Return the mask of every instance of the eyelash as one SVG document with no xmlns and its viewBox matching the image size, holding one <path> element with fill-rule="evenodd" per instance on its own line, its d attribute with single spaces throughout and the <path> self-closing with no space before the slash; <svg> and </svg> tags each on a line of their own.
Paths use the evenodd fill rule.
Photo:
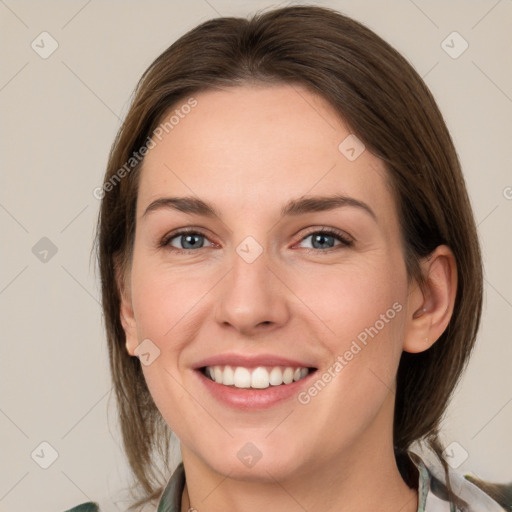
<svg viewBox="0 0 512 512">
<path fill-rule="evenodd" d="M 340 245 L 325 249 L 305 248 L 305 251 L 317 253 L 329 253 L 341 247 L 353 247 L 354 241 L 341 231 L 331 228 L 318 228 L 303 236 L 300 241 L 301 243 L 310 236 L 319 234 L 324 235 L 331 236 L 340 242 Z M 184 229 L 165 236 L 159 244 L 159 247 L 167 249 L 178 254 L 190 253 L 207 247 L 201 247 L 198 249 L 182 249 L 171 246 L 169 242 L 174 239 L 184 235 L 191 234 L 199 235 L 208 238 L 206 235 L 199 230 L 195 229 Z"/>
</svg>

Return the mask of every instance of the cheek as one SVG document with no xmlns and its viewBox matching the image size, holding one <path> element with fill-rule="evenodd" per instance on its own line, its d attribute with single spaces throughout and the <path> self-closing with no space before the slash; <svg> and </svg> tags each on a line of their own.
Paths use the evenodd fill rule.
<svg viewBox="0 0 512 512">
<path fill-rule="evenodd" d="M 396 373 L 402 351 L 407 285 L 406 276 L 399 271 L 394 273 L 375 267 L 366 267 L 364 272 L 353 271 L 346 275 L 337 274 L 336 278 L 324 279 L 324 286 L 309 286 L 303 276 L 304 283 L 297 293 L 302 293 L 302 297 L 321 318 L 323 327 L 321 339 L 330 356 L 325 362 L 325 368 L 318 372 L 317 379 L 298 397 L 306 415 L 305 421 L 310 423 L 310 431 L 323 437 L 322 425 L 331 425 L 338 434 L 337 438 L 325 443 L 326 456 L 336 443 L 342 442 L 349 445 L 354 442 L 363 430 L 371 424 L 385 403 L 393 399 Z"/>
<path fill-rule="evenodd" d="M 363 343 L 376 336 L 400 342 L 400 333 L 403 327 L 400 311 L 403 310 L 408 291 L 405 270 L 394 262 L 377 257 L 364 264 L 354 264 L 341 267 L 319 267 L 302 272 L 297 272 L 290 276 L 292 287 L 297 296 L 316 318 L 316 322 L 325 332 L 324 340 L 333 355 L 348 349 L 347 342 L 358 339 Z"/>
<path fill-rule="evenodd" d="M 190 341 L 195 338 L 200 324 L 196 315 L 200 309 L 200 299 L 209 288 L 203 277 L 191 277 L 174 270 L 164 269 L 154 264 L 144 264 L 143 259 L 134 258 L 132 269 L 132 289 L 133 305 L 139 341 L 148 339 L 158 347 L 159 355 L 149 366 L 142 365 L 142 369 L 147 386 L 156 405 L 165 420 L 174 432 L 179 433 L 180 438 L 186 439 L 192 421 L 204 421 L 204 417 L 197 419 L 200 414 L 195 403 L 187 392 L 180 373 L 180 363 L 183 353 Z"/>
<path fill-rule="evenodd" d="M 408 292 L 406 272 L 399 259 L 377 257 L 368 264 L 347 267 L 337 272 L 334 268 L 320 270 L 316 273 L 304 273 L 294 281 L 294 289 L 303 302 L 315 313 L 319 336 L 329 355 L 324 362 L 327 371 L 318 372 L 317 386 L 306 391 L 299 401 L 304 404 L 317 401 L 316 410 L 329 417 L 324 418 L 326 422 L 343 423 L 343 416 L 349 409 L 356 423 L 365 423 L 379 408 L 389 390 L 394 388 L 394 381 L 402 350 L 404 330 L 405 306 Z M 358 421 L 354 418 L 359 414 L 363 415 Z M 333 408 L 326 404 L 338 404 Z M 313 324 L 313 314 L 310 319 Z"/>
<path fill-rule="evenodd" d="M 185 339 L 194 333 L 189 331 L 198 323 L 193 321 L 199 309 L 201 300 L 211 287 L 210 281 L 206 275 L 173 269 L 167 269 L 151 264 L 145 266 L 134 261 L 132 273 L 132 286 L 133 306 L 139 339 L 149 338 L 160 344 L 165 344 L 166 349 L 179 349 L 179 340 Z"/>
</svg>

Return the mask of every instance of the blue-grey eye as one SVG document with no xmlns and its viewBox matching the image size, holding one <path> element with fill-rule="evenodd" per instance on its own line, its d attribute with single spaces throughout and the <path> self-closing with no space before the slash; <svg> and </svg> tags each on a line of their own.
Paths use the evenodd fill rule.
<svg viewBox="0 0 512 512">
<path fill-rule="evenodd" d="M 317 248 L 334 247 L 336 241 L 334 237 L 330 235 L 326 235 L 321 233 L 313 235 L 312 239 L 312 243 L 313 247 Z"/>
<path fill-rule="evenodd" d="M 304 248 L 311 249 L 330 249 L 340 245 L 347 246 L 352 246 L 352 241 L 347 238 L 336 232 L 330 231 L 318 231 L 309 234 L 302 239 L 300 243 L 304 244 L 306 240 L 310 239 L 312 241 Z"/>
<path fill-rule="evenodd" d="M 180 249 L 195 249 L 204 247 L 204 243 L 206 238 L 205 236 L 198 233 L 183 233 L 175 236 L 171 238 L 168 242 L 170 246 Z"/>
</svg>

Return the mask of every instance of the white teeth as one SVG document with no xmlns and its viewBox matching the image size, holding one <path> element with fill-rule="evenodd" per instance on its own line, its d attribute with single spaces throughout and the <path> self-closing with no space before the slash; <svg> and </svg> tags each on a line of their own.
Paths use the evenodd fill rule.
<svg viewBox="0 0 512 512">
<path fill-rule="evenodd" d="M 215 366 L 214 369 L 214 380 L 219 383 L 223 383 L 223 374 L 222 370 L 219 366 Z"/>
<path fill-rule="evenodd" d="M 270 385 L 274 386 L 281 385 L 283 382 L 282 376 L 282 372 L 281 368 L 277 367 L 275 367 L 271 370 L 269 378 Z"/>
<path fill-rule="evenodd" d="M 237 367 L 234 372 L 234 386 L 238 388 L 247 388 L 251 387 L 251 374 L 247 368 L 241 367 Z M 224 382 L 218 382 L 222 384 Z"/>
<path fill-rule="evenodd" d="M 234 373 L 233 369 L 229 366 L 226 366 L 224 369 L 222 383 L 225 385 L 234 385 Z"/>
<path fill-rule="evenodd" d="M 269 387 L 269 374 L 266 369 L 262 367 L 258 367 L 252 372 L 251 379 L 251 388 L 263 389 Z"/>
<path fill-rule="evenodd" d="M 219 384 L 241 388 L 265 389 L 272 386 L 286 385 L 300 380 L 306 377 L 309 373 L 308 368 L 278 367 L 258 367 L 251 370 L 244 367 L 219 366 L 205 367 L 205 374 L 212 380 Z"/>
<path fill-rule="evenodd" d="M 286 384 L 290 384 L 292 381 L 293 383 L 293 375 L 294 373 L 292 368 L 288 367 L 287 367 L 283 373 L 283 383 Z"/>
</svg>

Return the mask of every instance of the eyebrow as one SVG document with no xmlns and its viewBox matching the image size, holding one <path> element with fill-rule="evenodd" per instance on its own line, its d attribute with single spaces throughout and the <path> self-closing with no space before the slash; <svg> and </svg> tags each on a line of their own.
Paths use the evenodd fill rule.
<svg viewBox="0 0 512 512">
<path fill-rule="evenodd" d="M 296 216 L 314 212 L 327 211 L 343 207 L 350 207 L 359 208 L 371 216 L 377 222 L 377 217 L 373 210 L 367 204 L 360 200 L 347 196 L 336 194 L 328 196 L 315 196 L 303 197 L 289 201 L 281 210 L 281 216 Z M 165 197 L 157 199 L 150 203 L 144 212 L 142 218 L 152 212 L 163 209 L 168 209 L 180 211 L 185 213 L 203 216 L 211 218 L 221 218 L 220 213 L 216 210 L 214 206 L 196 197 L 187 196 L 185 197 Z"/>
</svg>

